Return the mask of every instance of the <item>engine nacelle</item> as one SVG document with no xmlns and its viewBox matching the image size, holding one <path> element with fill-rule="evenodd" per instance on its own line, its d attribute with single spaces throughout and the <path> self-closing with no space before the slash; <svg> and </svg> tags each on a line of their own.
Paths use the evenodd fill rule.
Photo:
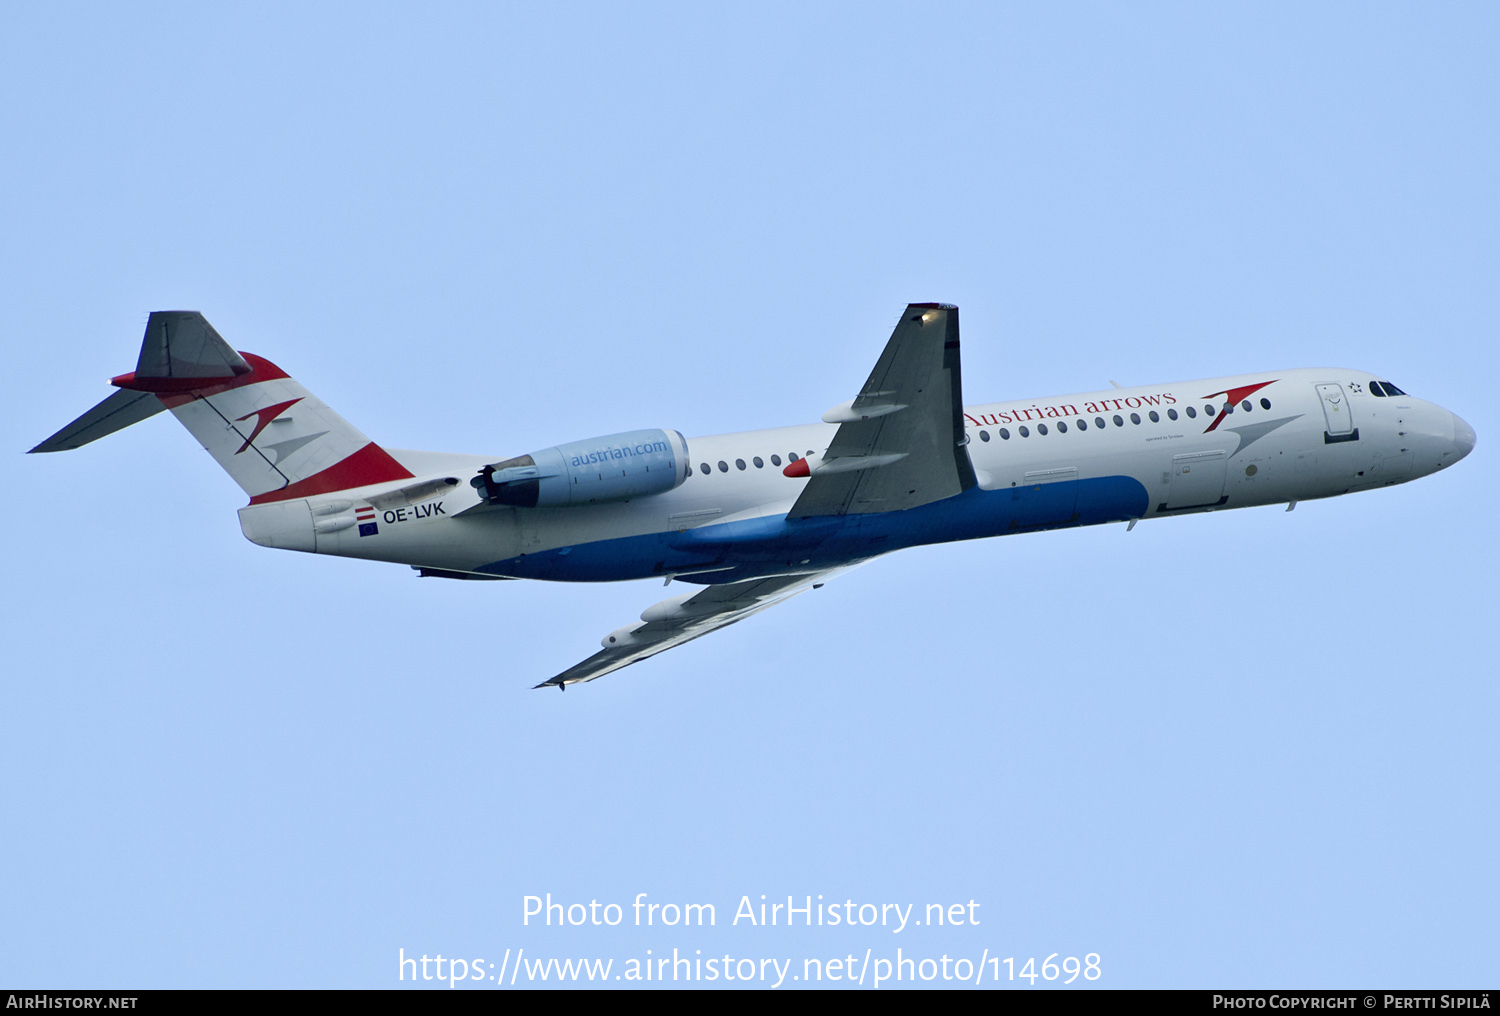
<svg viewBox="0 0 1500 1016">
<path fill-rule="evenodd" d="M 663 493 L 683 484 L 691 471 L 686 441 L 678 431 L 655 429 L 629 432 L 573 442 L 485 466 L 470 482 L 489 504 L 523 507 L 555 507 L 619 501 Z"/>
</svg>

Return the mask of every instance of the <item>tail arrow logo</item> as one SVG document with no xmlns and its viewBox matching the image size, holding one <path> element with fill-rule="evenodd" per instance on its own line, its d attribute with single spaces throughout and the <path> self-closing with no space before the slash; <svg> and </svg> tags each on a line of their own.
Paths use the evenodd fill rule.
<svg viewBox="0 0 1500 1016">
<path fill-rule="evenodd" d="M 249 435 L 235 453 L 237 455 L 246 450 L 269 424 L 277 417 L 302 399 L 298 398 L 266 407 L 246 414 L 234 422 L 243 422 L 253 416 L 257 417 L 257 422 Z"/>
</svg>

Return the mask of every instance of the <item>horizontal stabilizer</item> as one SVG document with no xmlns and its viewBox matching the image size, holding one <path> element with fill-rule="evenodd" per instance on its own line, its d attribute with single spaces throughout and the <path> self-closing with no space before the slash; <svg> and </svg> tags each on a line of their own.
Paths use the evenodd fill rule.
<svg viewBox="0 0 1500 1016">
<path fill-rule="evenodd" d="M 150 314 L 135 373 L 136 378 L 218 378 L 233 377 L 250 373 L 252 368 L 240 354 L 231 348 L 199 311 L 158 311 Z"/>
<path fill-rule="evenodd" d="M 161 412 L 166 406 L 152 393 L 123 390 L 114 393 L 90 410 L 29 451 L 33 453 L 52 452 L 75 449 Z"/>
<path fill-rule="evenodd" d="M 31 452 L 51 452 L 75 449 L 147 418 L 167 408 L 156 394 L 188 392 L 205 386 L 208 381 L 226 382 L 252 373 L 252 366 L 219 335 L 199 311 L 158 311 L 149 315 L 135 373 L 111 380 L 120 390 L 31 450 Z"/>
</svg>

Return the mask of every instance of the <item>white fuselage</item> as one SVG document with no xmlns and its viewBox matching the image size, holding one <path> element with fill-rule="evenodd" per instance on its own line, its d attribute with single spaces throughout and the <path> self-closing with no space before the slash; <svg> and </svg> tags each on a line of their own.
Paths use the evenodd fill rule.
<svg viewBox="0 0 1500 1016">
<path fill-rule="evenodd" d="M 508 508 L 455 518 L 482 498 L 466 481 L 423 504 L 374 510 L 375 534 L 340 521 L 345 515 L 373 518 L 368 500 L 391 484 L 241 511 L 246 535 L 259 543 L 476 575 L 585 581 L 676 575 L 691 581 L 717 581 L 860 560 L 905 546 L 1319 498 L 1405 482 L 1455 463 L 1473 447 L 1473 431 L 1449 411 L 1418 398 L 1379 395 L 1375 375 L 1344 369 L 1298 369 L 966 407 L 968 450 L 979 486 L 938 504 L 807 527 L 788 545 L 785 517 L 808 481 L 782 474 L 792 457 L 807 458 L 814 471 L 838 426 L 822 423 L 687 439 L 692 475 L 675 490 L 623 502 L 552 508 Z M 493 458 L 393 450 L 390 454 L 419 479 L 449 476 L 465 481 Z M 301 543 L 276 534 L 287 525 L 303 526 L 310 513 L 315 539 Z"/>
</svg>

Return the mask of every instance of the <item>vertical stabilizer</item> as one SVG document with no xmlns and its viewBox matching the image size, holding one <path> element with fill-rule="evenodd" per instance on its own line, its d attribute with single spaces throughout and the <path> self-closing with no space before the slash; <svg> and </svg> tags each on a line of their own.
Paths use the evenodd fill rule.
<svg viewBox="0 0 1500 1016">
<path fill-rule="evenodd" d="M 243 355 L 252 370 L 227 382 L 179 394 L 161 395 L 162 402 L 245 491 L 255 505 L 412 477 L 411 473 L 367 437 L 273 363 L 253 354 Z"/>
<path fill-rule="evenodd" d="M 258 505 L 409 478 L 413 475 L 372 441 L 267 359 L 234 351 L 198 311 L 167 311 L 151 313 L 135 372 L 111 380 L 121 390 L 32 450 L 55 451 L 77 447 L 168 408 Z"/>
</svg>

